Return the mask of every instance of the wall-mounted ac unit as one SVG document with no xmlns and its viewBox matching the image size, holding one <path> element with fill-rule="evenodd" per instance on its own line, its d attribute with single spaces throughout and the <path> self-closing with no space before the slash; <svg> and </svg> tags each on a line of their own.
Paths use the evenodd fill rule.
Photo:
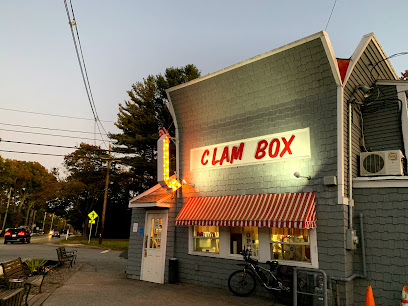
<svg viewBox="0 0 408 306">
<path fill-rule="evenodd" d="M 370 176 L 393 175 L 403 175 L 403 164 L 402 160 L 404 157 L 400 150 L 392 150 L 388 151 L 366 152 L 360 153 L 360 176 Z"/>
</svg>

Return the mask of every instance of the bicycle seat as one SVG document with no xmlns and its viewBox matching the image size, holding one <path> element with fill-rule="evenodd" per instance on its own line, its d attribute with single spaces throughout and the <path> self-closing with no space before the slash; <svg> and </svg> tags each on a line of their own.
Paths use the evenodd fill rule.
<svg viewBox="0 0 408 306">
<path fill-rule="evenodd" d="M 258 260 L 250 257 L 248 257 L 247 260 L 248 262 L 254 264 L 258 264 Z"/>
<path fill-rule="evenodd" d="M 275 270 L 279 265 L 278 261 L 274 260 L 275 261 L 267 261 L 266 264 L 269 264 L 270 268 L 270 270 Z"/>
</svg>

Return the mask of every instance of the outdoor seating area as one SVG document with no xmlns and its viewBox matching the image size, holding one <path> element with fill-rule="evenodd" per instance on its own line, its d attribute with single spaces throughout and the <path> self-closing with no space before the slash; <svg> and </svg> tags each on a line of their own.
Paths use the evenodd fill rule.
<svg viewBox="0 0 408 306">
<path fill-rule="evenodd" d="M 0 264 L 4 274 L 0 276 L 0 306 L 39 305 L 49 296 L 51 292 L 63 284 L 74 272 L 72 266 L 75 262 L 77 256 L 75 251 L 66 251 L 64 246 L 57 248 L 58 261 L 41 259 L 29 259 L 23 261 L 20 257 L 13 260 L 3 262 Z M 69 263 L 68 267 L 63 267 L 65 262 Z M 46 281 L 46 276 L 51 279 Z M 44 284 L 45 290 L 42 289 Z"/>
<path fill-rule="evenodd" d="M 30 270 L 27 270 L 24 266 L 22 261 L 20 257 L 19 258 L 1 263 L 3 271 L 3 290 L 0 291 L 0 299 L 4 305 L 21 305 L 22 300 L 25 294 L 25 302 L 27 306 L 27 302 L 28 296 L 31 290 L 32 286 L 39 286 L 39 291 L 41 294 L 41 289 L 45 276 L 45 272 L 37 275 L 33 275 Z"/>
</svg>

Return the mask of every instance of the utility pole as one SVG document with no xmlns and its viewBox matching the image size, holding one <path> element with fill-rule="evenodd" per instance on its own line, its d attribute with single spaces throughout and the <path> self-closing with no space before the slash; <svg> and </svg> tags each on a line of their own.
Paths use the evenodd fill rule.
<svg viewBox="0 0 408 306">
<path fill-rule="evenodd" d="M 4 233 L 5 225 L 7 217 L 9 205 L 10 204 L 11 192 L 13 189 L 14 188 L 10 187 L 9 194 L 8 193 L 8 198 L 6 210 L 4 218 L 3 223 L 1 234 L 3 237 L 4 235 Z"/>
<path fill-rule="evenodd" d="M 33 232 L 33 227 L 35 223 L 36 225 L 35 221 L 37 210 L 33 210 L 33 214 L 30 225 L 30 228 Z"/>
<path fill-rule="evenodd" d="M 45 212 L 44 217 L 42 229 L 42 233 L 44 233 L 44 228 L 47 214 L 47 212 Z"/>
<path fill-rule="evenodd" d="M 109 159 L 108 162 L 107 167 L 107 171 L 105 187 L 104 199 L 101 224 L 101 229 L 99 237 L 99 245 L 102 243 L 104 227 L 105 217 L 107 201 L 108 192 L 109 178 L 110 167 L 111 163 L 111 159 Z M 109 156 L 110 158 L 111 150 L 111 144 L 109 144 Z"/>
<path fill-rule="evenodd" d="M 54 216 L 55 215 L 53 212 L 52 216 L 52 220 L 50 228 L 50 233 L 52 229 Z"/>
</svg>

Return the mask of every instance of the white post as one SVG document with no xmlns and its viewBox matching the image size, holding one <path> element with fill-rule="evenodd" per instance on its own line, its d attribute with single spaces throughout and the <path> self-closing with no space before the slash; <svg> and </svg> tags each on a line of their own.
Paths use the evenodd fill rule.
<svg viewBox="0 0 408 306">
<path fill-rule="evenodd" d="M 90 242 L 91 235 L 92 229 L 92 222 L 91 225 L 89 234 L 88 245 Z"/>
</svg>

